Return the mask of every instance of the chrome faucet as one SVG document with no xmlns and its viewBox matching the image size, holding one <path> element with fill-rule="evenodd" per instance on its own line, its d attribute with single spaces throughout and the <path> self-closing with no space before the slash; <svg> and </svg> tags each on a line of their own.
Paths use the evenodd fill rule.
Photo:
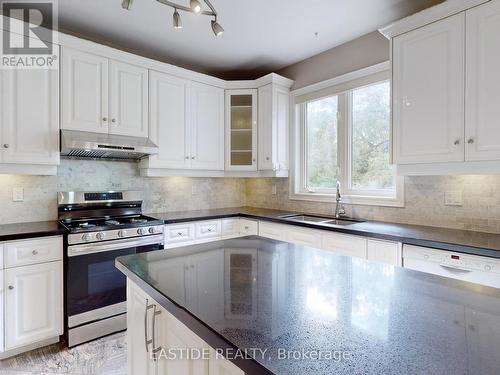
<svg viewBox="0 0 500 375">
<path fill-rule="evenodd" d="M 346 215 L 346 212 L 344 206 L 341 202 L 342 202 L 342 200 L 340 192 L 340 183 L 337 179 L 336 186 L 336 199 L 335 214 L 335 218 L 339 219 L 341 217 Z"/>
</svg>

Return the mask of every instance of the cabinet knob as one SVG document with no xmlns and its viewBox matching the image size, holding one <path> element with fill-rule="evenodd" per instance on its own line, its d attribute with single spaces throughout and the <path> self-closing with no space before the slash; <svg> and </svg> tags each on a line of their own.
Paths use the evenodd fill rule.
<svg viewBox="0 0 500 375">
<path fill-rule="evenodd" d="M 266 161 L 269 161 L 270 159 L 270 157 L 266 157 Z"/>
<path fill-rule="evenodd" d="M 13 290 L 14 288 L 14 286 L 10 285 L 8 287 L 9 290 Z"/>
<path fill-rule="evenodd" d="M 114 117 L 111 121 L 112 123 L 116 123 L 116 119 Z"/>
<path fill-rule="evenodd" d="M 467 142 L 469 144 L 473 144 L 474 143 L 474 139 L 473 138 L 469 138 Z"/>
<path fill-rule="evenodd" d="M 185 159 L 188 160 L 189 158 L 189 156 L 185 156 Z"/>
<path fill-rule="evenodd" d="M 103 117 L 103 119 L 102 119 L 105 123 L 106 121 L 107 123 L 108 119 L 107 117 Z"/>
<path fill-rule="evenodd" d="M 193 160 L 196 158 L 193 156 L 190 158 Z"/>
<path fill-rule="evenodd" d="M 7 149 L 11 146 L 9 144 L 3 144 L 3 148 Z"/>
<path fill-rule="evenodd" d="M 33 250 L 32 253 L 32 255 L 38 255 L 38 251 L 37 250 Z"/>
<path fill-rule="evenodd" d="M 178 236 L 182 236 L 183 235 L 182 232 L 178 232 Z"/>
<path fill-rule="evenodd" d="M 254 158 L 251 160 L 254 162 L 256 162 L 256 159 Z"/>
<path fill-rule="evenodd" d="M 454 145 L 459 145 L 460 143 L 460 139 L 458 139 L 454 141 Z"/>
</svg>

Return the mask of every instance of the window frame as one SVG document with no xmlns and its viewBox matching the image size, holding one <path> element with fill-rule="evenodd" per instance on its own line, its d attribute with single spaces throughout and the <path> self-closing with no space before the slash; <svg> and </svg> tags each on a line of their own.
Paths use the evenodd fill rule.
<svg viewBox="0 0 500 375">
<path fill-rule="evenodd" d="M 290 174 L 290 199 L 323 202 L 335 202 L 335 188 L 319 189 L 311 189 L 306 186 L 306 168 L 307 164 L 306 137 L 307 114 L 306 109 L 307 102 L 318 100 L 337 95 L 338 99 L 338 138 L 337 153 L 338 173 L 343 203 L 351 204 L 399 207 L 404 207 L 404 177 L 396 174 L 395 181 L 395 190 L 390 191 L 353 189 L 351 185 L 352 153 L 352 120 L 353 90 L 383 82 L 390 81 L 390 63 L 385 62 L 323 82 L 293 91 L 291 95 L 291 130 L 291 156 L 292 160 Z M 391 110 L 390 141 L 392 151 L 392 112 Z"/>
</svg>

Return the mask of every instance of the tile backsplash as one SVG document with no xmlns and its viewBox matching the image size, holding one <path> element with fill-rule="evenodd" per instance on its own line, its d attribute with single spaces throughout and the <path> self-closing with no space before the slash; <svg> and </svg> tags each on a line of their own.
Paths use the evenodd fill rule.
<svg viewBox="0 0 500 375">
<path fill-rule="evenodd" d="M 484 232 L 500 233 L 500 176 L 422 176 L 405 178 L 405 207 L 401 208 L 354 205 L 346 205 L 347 214 L 355 217 L 373 220 L 472 230 Z M 321 203 L 293 200 L 289 200 L 289 179 L 263 178 L 261 179 L 248 179 L 246 183 L 247 192 L 246 196 L 247 206 L 273 208 L 294 211 L 323 214 L 332 214 L 334 210 L 334 203 Z M 462 192 L 462 206 L 448 206 L 444 204 L 446 191 Z M 272 186 L 276 184 L 276 195 L 272 194 Z"/>
<path fill-rule="evenodd" d="M 144 190 L 144 211 L 148 213 L 244 206 L 260 207 L 321 214 L 333 214 L 334 203 L 323 203 L 289 200 L 289 180 L 278 178 L 194 178 L 178 177 L 148 178 L 139 176 L 136 164 L 123 162 L 75 160 L 62 160 L 57 176 L 30 176 L 0 175 L 0 224 L 33 221 L 55 220 L 57 216 L 56 192 L 60 191 L 79 190 Z M 346 207 L 347 213 L 355 217 L 374 220 L 463 229 L 495 233 L 500 233 L 500 176 L 427 176 L 423 177 L 405 177 L 405 207 L 399 208 L 355 205 Z M 445 192 L 461 192 L 463 206 L 445 206 Z M 13 202 L 13 190 L 16 186 L 24 188 L 24 202 Z M 276 194 L 272 194 L 274 185 L 276 185 Z"/>
<path fill-rule="evenodd" d="M 143 211 L 148 213 L 244 206 L 246 201 L 246 183 L 244 179 L 228 178 L 190 178 L 180 177 L 148 178 L 139 176 L 138 169 L 136 163 L 103 161 L 69 160 L 61 160 L 57 176 L 34 176 L 0 175 L 0 224 L 35 221 L 57 220 L 57 191 L 90 190 L 139 190 L 144 191 Z M 24 202 L 13 202 L 12 196 L 14 187 L 24 187 Z"/>
</svg>

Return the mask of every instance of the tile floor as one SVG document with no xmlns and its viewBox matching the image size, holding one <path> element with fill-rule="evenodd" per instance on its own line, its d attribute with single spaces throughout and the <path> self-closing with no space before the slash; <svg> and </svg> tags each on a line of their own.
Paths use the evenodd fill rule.
<svg viewBox="0 0 500 375">
<path fill-rule="evenodd" d="M 125 333 L 119 333 L 89 343 L 78 346 L 72 349 L 66 349 L 60 350 L 59 345 L 53 345 L 39 349 L 0 361 L 0 375 L 126 375 L 126 352 Z"/>
</svg>

